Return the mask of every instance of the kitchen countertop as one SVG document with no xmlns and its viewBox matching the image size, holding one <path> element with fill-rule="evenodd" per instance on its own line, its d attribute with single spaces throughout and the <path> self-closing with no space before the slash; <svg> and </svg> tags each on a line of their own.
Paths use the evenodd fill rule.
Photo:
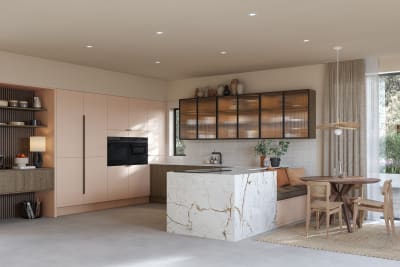
<svg viewBox="0 0 400 267">
<path fill-rule="evenodd" d="M 257 173 L 261 172 L 268 171 L 266 167 L 262 168 L 259 167 L 255 168 L 235 167 L 223 167 L 221 171 L 216 171 L 204 172 L 204 169 L 200 170 L 195 170 L 199 172 L 190 172 L 193 170 L 174 171 L 172 172 L 186 173 L 184 174 L 193 175 L 200 175 L 198 174 L 205 175 L 230 175 L 228 176 L 237 175 L 248 174 L 253 173 Z"/>
</svg>

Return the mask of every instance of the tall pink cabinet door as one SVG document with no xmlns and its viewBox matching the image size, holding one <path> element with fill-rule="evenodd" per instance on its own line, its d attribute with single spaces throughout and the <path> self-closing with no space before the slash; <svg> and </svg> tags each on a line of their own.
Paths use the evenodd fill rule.
<svg viewBox="0 0 400 267">
<path fill-rule="evenodd" d="M 120 130 L 125 131 L 129 129 L 129 98 L 110 96 L 108 98 L 107 96 L 108 118 L 107 129 L 110 130 Z"/>
<path fill-rule="evenodd" d="M 85 126 L 85 157 L 106 157 L 107 149 L 107 96 L 96 94 L 84 94 L 84 104 Z"/>
<path fill-rule="evenodd" d="M 108 200 L 115 200 L 126 199 L 130 197 L 129 186 L 129 166 L 108 166 L 107 169 L 108 192 Z"/>
<path fill-rule="evenodd" d="M 135 166 L 130 166 L 129 171 L 129 188 L 131 197 L 146 197 L 150 196 L 150 170 L 149 165 L 133 165 Z"/>
<path fill-rule="evenodd" d="M 166 104 L 163 102 L 153 101 L 149 101 L 148 104 L 148 153 L 150 156 L 165 155 L 166 149 Z"/>
<path fill-rule="evenodd" d="M 58 90 L 56 92 L 56 157 L 83 157 L 83 94 L 77 92 Z"/>
<path fill-rule="evenodd" d="M 83 162 L 82 158 L 58 158 L 56 161 L 56 191 L 57 207 L 63 207 L 77 205 L 82 204 L 83 200 Z"/>
<path fill-rule="evenodd" d="M 84 203 L 91 203 L 107 201 L 108 197 L 107 192 L 107 96 L 96 94 L 85 94 L 84 99 L 85 131 L 85 186 Z"/>
<path fill-rule="evenodd" d="M 129 129 L 132 131 L 140 131 L 144 132 L 148 130 L 148 125 L 147 121 L 148 117 L 148 105 L 149 101 L 137 99 L 132 99 L 130 100 L 129 109 Z"/>
</svg>

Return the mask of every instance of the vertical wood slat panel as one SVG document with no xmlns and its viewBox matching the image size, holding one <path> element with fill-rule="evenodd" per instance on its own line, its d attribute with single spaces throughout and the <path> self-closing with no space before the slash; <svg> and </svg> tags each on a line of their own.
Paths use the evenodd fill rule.
<svg viewBox="0 0 400 267">
<path fill-rule="evenodd" d="M 30 193 L 12 194 L 0 195 L 0 219 L 6 219 L 15 217 L 20 216 L 21 212 L 20 210 L 22 205 L 21 203 L 24 201 L 29 201 L 33 203 L 35 199 L 35 193 L 31 192 Z"/>
<path fill-rule="evenodd" d="M 29 137 L 34 135 L 34 128 L 16 128 L 0 127 L 0 155 L 5 156 L 5 162 L 4 166 L 7 168 L 11 168 L 14 164 L 14 158 L 17 153 L 29 154 L 30 161 L 32 157 L 32 153 L 29 153 Z M 0 87 L 0 100 L 9 100 L 28 101 L 28 105 L 32 106 L 34 94 L 34 90 L 24 90 L 5 87 Z M 34 119 L 34 112 L 28 111 L 24 111 L 1 109 L 0 112 L 0 122 L 19 121 L 27 122 Z"/>
</svg>

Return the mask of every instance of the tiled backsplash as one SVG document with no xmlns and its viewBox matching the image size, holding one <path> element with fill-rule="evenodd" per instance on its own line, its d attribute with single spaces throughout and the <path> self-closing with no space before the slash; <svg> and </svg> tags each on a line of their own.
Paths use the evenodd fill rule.
<svg viewBox="0 0 400 267">
<path fill-rule="evenodd" d="M 259 157 L 255 155 L 254 148 L 258 141 L 256 140 L 232 140 L 192 141 L 186 140 L 184 141 L 186 148 L 185 150 L 186 156 L 182 157 L 169 157 L 169 162 L 189 164 L 200 164 L 210 157 L 211 152 L 216 151 L 221 152 L 223 156 L 223 165 L 230 166 L 259 166 Z M 281 166 L 298 167 L 304 167 L 306 171 L 306 175 L 321 175 L 321 159 L 319 145 L 319 141 L 316 139 L 308 139 L 306 140 L 289 140 L 290 142 L 288 153 L 282 157 Z"/>
</svg>

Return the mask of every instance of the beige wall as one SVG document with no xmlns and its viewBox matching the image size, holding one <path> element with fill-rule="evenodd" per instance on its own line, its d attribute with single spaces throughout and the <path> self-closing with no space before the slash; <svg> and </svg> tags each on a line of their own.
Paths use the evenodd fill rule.
<svg viewBox="0 0 400 267">
<path fill-rule="evenodd" d="M 317 98 L 317 124 L 321 123 L 322 115 L 322 103 L 325 79 L 326 66 L 322 64 L 305 66 L 276 69 L 227 75 L 221 75 L 190 79 L 173 81 L 169 83 L 168 96 L 169 108 L 177 107 L 179 98 L 193 97 L 195 88 L 209 86 L 215 86 L 221 83 L 229 83 L 231 79 L 237 78 L 245 84 L 245 93 L 256 92 L 274 91 L 300 89 L 315 89 Z M 170 161 L 178 161 L 182 162 L 199 163 L 207 157 L 213 149 L 220 150 L 224 155 L 226 165 L 256 165 L 259 161 L 254 155 L 253 148 L 257 141 L 251 140 L 246 140 L 224 141 L 220 140 L 218 141 L 185 141 L 186 147 L 187 157 L 170 157 Z M 321 174 L 321 158 L 322 148 L 320 134 L 321 133 L 317 132 L 317 138 L 310 140 L 292 140 L 289 148 L 289 152 L 283 159 L 283 165 L 298 166 L 305 166 L 307 175 L 317 175 Z"/>
<path fill-rule="evenodd" d="M 399 72 L 400 70 L 400 54 L 392 54 L 394 55 L 389 55 L 381 56 L 378 58 L 379 70 L 379 72 Z"/>
<path fill-rule="evenodd" d="M 21 55 L 0 51 L 0 82 L 20 85 L 41 87 L 45 88 L 75 90 L 120 96 L 133 97 L 155 100 L 165 100 L 167 93 L 167 83 L 166 81 L 110 71 L 56 61 Z"/>
</svg>

